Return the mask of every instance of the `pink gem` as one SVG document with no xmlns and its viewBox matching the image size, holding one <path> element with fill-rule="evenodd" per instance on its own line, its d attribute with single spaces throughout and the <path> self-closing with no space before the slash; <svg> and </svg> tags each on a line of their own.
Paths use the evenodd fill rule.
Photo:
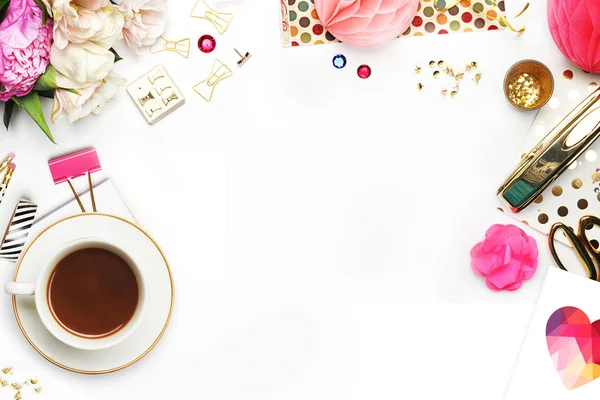
<svg viewBox="0 0 600 400">
<path fill-rule="evenodd" d="M 198 48 L 204 53 L 209 53 L 213 51 L 216 47 L 216 41 L 213 36 L 207 34 L 202 36 L 201 36 L 199 40 L 198 41 Z"/>
<path fill-rule="evenodd" d="M 371 69 L 368 65 L 364 64 L 360 66 L 359 65 L 357 72 L 358 76 L 363 79 L 366 79 L 370 77 L 371 73 Z"/>
</svg>

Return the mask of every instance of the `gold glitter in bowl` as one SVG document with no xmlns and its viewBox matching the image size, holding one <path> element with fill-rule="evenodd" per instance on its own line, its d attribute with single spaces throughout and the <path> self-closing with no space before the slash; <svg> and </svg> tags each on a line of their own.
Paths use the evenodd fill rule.
<svg viewBox="0 0 600 400">
<path fill-rule="evenodd" d="M 552 96 L 554 89 L 554 80 L 551 72 L 545 65 L 535 60 L 523 60 L 512 66 L 507 73 L 504 80 L 504 87 L 505 95 L 510 104 L 521 110 L 535 110 L 540 108 L 548 102 Z"/>
</svg>

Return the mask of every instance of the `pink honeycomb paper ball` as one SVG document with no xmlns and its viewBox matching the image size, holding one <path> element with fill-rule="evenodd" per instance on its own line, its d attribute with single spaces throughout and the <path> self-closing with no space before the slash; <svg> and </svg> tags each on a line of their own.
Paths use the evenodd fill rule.
<svg viewBox="0 0 600 400">
<path fill-rule="evenodd" d="M 418 8 L 419 0 L 315 0 L 315 7 L 320 20 L 328 31 L 339 40 L 347 44 L 359 47 L 374 47 L 391 41 L 406 31 L 416 14 Z"/>
<path fill-rule="evenodd" d="M 600 0 L 548 0 L 548 18 L 550 31 L 557 46 L 564 56 L 580 68 L 587 72 L 600 73 Z"/>
</svg>

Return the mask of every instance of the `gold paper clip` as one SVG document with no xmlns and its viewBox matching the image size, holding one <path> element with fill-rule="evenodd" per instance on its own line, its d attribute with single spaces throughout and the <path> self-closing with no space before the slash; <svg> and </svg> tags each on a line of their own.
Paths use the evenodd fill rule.
<svg viewBox="0 0 600 400">
<path fill-rule="evenodd" d="M 185 58 L 189 58 L 191 42 L 190 38 L 187 38 L 176 41 L 172 41 L 160 36 L 159 39 L 162 39 L 162 46 L 157 46 L 157 48 L 154 48 L 156 44 L 150 47 L 150 53 L 155 54 L 166 51 L 177 53 Z"/>
<path fill-rule="evenodd" d="M 600 89 L 597 89 L 574 109 L 534 147 L 532 151 L 523 158 L 516 168 L 499 188 L 497 193 L 500 199 L 515 213 L 522 211 L 530 204 L 580 156 L 589 148 L 600 135 Z"/>
<path fill-rule="evenodd" d="M 225 33 L 228 29 L 230 25 L 233 18 L 233 13 L 222 13 L 215 10 L 209 6 L 206 0 L 197 0 L 195 4 L 190 13 L 190 16 L 194 18 L 200 18 L 205 19 L 212 23 L 220 34 Z M 197 8 L 201 8 L 203 10 L 197 10 Z"/>
<path fill-rule="evenodd" d="M 221 81 L 229 77 L 233 74 L 230 68 L 219 60 L 220 59 L 215 59 L 212 68 L 211 72 L 205 80 L 193 86 L 193 90 L 206 100 L 208 102 L 210 102 L 212 98 L 215 86 Z"/>
</svg>

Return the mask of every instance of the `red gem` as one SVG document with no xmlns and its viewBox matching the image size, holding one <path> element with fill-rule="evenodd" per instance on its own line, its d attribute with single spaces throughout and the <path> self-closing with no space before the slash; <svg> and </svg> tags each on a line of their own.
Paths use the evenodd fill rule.
<svg viewBox="0 0 600 400">
<path fill-rule="evenodd" d="M 366 79 L 370 77 L 371 73 L 371 69 L 368 65 L 364 64 L 360 66 L 359 65 L 357 72 L 358 76 L 363 79 Z"/>
<path fill-rule="evenodd" d="M 213 51 L 216 47 L 216 41 L 213 36 L 207 34 L 202 36 L 201 36 L 199 40 L 198 41 L 198 48 L 204 53 L 209 53 Z"/>
</svg>

